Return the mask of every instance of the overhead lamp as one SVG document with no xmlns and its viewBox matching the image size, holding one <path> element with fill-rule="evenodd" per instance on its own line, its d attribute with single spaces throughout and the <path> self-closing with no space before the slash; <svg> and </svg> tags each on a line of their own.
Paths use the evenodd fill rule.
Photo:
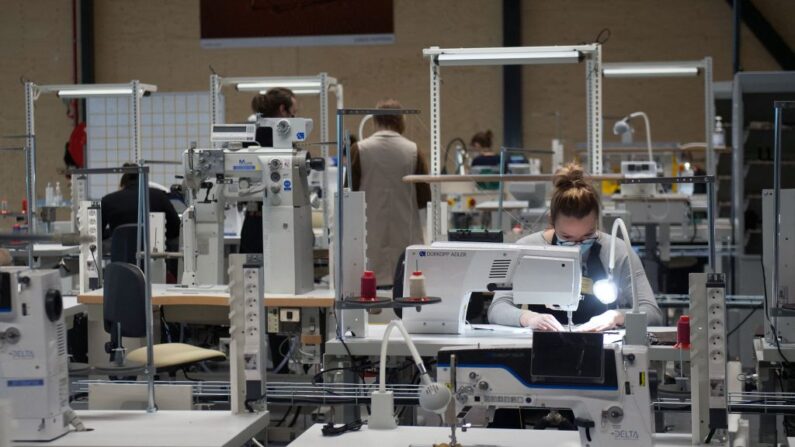
<svg viewBox="0 0 795 447">
<path fill-rule="evenodd" d="M 595 297 L 601 302 L 605 304 L 610 304 L 616 301 L 618 297 L 618 290 L 617 286 L 613 280 L 613 273 L 615 265 L 615 248 L 618 230 L 620 227 L 628 255 L 632 249 L 629 235 L 625 224 L 621 218 L 618 218 L 614 221 L 611 233 L 611 240 L 608 269 L 608 277 L 595 282 L 593 286 L 593 292 Z M 630 281 L 633 306 L 633 312 L 638 312 L 638 307 L 637 298 L 635 288 L 634 272 L 632 270 L 632 262 L 627 262 L 630 272 Z"/>
<path fill-rule="evenodd" d="M 574 50 L 567 50 L 565 51 L 505 52 L 442 53 L 437 56 L 437 63 L 441 66 L 464 66 L 487 65 L 517 65 L 550 64 L 577 63 L 583 59 L 583 55 L 580 51 Z"/>
<path fill-rule="evenodd" d="M 652 147 L 652 143 L 650 131 L 650 123 L 647 115 L 643 111 L 638 111 L 626 116 L 615 123 L 613 129 L 613 133 L 616 135 L 631 135 L 632 129 L 631 125 L 629 124 L 629 120 L 639 117 L 643 118 L 646 127 L 645 130 L 649 160 L 653 162 Z"/>
<path fill-rule="evenodd" d="M 304 81 L 298 80 L 264 80 L 262 81 L 238 82 L 235 87 L 239 91 L 259 91 L 266 90 L 278 87 L 293 89 L 315 89 L 319 91 L 321 87 L 319 80 L 308 80 Z"/>
<path fill-rule="evenodd" d="M 57 90 L 57 94 L 59 98 L 81 98 L 90 97 L 113 96 L 117 96 L 132 95 L 132 86 L 123 85 L 103 86 L 99 85 L 95 86 L 86 85 L 84 86 L 78 86 L 74 88 L 68 88 Z M 140 88 L 138 93 L 146 95 L 149 94 L 153 90 L 146 88 Z"/>
<path fill-rule="evenodd" d="M 296 95 L 319 95 L 322 91 L 318 88 L 294 88 L 290 90 Z M 259 93 L 263 95 L 267 93 L 268 89 L 260 90 Z"/>
<path fill-rule="evenodd" d="M 627 78 L 650 77 L 691 77 L 699 75 L 699 70 L 697 67 L 683 66 L 668 66 L 642 65 L 632 66 L 628 65 L 622 66 L 611 66 L 606 63 L 602 71 L 605 78 Z"/>
</svg>

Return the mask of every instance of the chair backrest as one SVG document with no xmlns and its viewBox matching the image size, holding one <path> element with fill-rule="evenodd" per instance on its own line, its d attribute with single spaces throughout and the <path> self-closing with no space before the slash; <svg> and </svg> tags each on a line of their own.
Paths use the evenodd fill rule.
<svg viewBox="0 0 795 447">
<path fill-rule="evenodd" d="M 145 279 L 141 269 L 134 265 L 124 262 L 112 262 L 104 269 L 103 310 L 103 318 L 105 331 L 115 336 L 116 327 L 120 327 L 122 337 L 146 337 Z"/>
<path fill-rule="evenodd" d="M 125 262 L 131 264 L 136 264 L 137 237 L 138 229 L 138 224 L 123 224 L 114 229 L 111 236 L 111 262 Z"/>
</svg>

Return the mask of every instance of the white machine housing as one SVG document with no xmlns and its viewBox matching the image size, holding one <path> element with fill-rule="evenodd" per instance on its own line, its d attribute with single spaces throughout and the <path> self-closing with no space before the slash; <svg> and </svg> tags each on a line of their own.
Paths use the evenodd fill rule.
<svg viewBox="0 0 795 447">
<path fill-rule="evenodd" d="M 311 162 L 306 151 L 293 149 L 293 143 L 304 141 L 312 127 L 312 120 L 301 118 L 263 118 L 258 121 L 258 129 L 267 128 L 272 130 L 273 147 L 250 146 L 245 148 L 207 149 L 192 149 L 185 152 L 184 161 L 187 184 L 193 189 L 211 180 L 222 186 L 223 192 L 216 195 L 214 200 L 263 202 L 263 245 L 265 272 L 265 291 L 271 293 L 301 294 L 312 290 L 314 285 L 313 247 L 314 243 L 309 196 L 308 178 Z M 191 252 L 196 245 L 201 246 L 202 236 L 198 229 L 193 238 L 195 242 L 185 237 L 186 253 Z M 223 236 L 223 206 L 219 205 L 215 222 L 217 234 Z M 202 259 L 197 257 L 196 270 L 201 271 Z M 221 263 L 219 257 L 214 265 Z"/>
<path fill-rule="evenodd" d="M 11 439 L 19 441 L 49 441 L 68 433 L 68 423 L 64 415 L 69 409 L 69 391 L 66 328 L 62 314 L 63 306 L 60 291 L 60 278 L 58 270 L 29 270 L 25 267 L 8 267 L 0 269 L 0 399 L 8 399 L 11 404 L 12 419 L 16 420 L 16 428 Z"/>
<path fill-rule="evenodd" d="M 621 161 L 621 174 L 628 178 L 650 178 L 657 177 L 657 163 L 653 161 Z M 621 195 L 626 196 L 650 196 L 656 193 L 657 184 L 621 184 Z"/>
<path fill-rule="evenodd" d="M 457 412 L 466 407 L 485 407 L 492 410 L 502 408 L 528 408 L 572 409 L 583 446 L 598 447 L 631 446 L 652 446 L 652 434 L 648 363 L 648 348 L 644 346 L 612 344 L 604 346 L 605 367 L 603 383 L 581 383 L 575 380 L 567 384 L 566 379 L 545 383 L 531 377 L 531 348 L 503 347 L 470 347 L 444 348 L 440 351 L 437 369 L 437 381 L 450 387 L 455 384 L 453 394 Z M 450 354 L 456 354 L 455 381 L 451 377 Z"/>
<path fill-rule="evenodd" d="M 407 247 L 405 261 L 404 290 L 408 294 L 410 277 L 413 271 L 418 270 L 424 273 L 427 296 L 442 298 L 440 303 L 424 306 L 419 311 L 414 308 L 404 308 L 402 322 L 410 333 L 464 334 L 466 330 L 466 314 L 471 294 L 477 292 L 512 293 L 515 304 L 544 305 L 552 309 L 572 312 L 576 310 L 581 299 L 581 256 L 578 247 L 544 246 L 493 243 L 437 242 L 430 245 L 416 245 Z"/>
</svg>

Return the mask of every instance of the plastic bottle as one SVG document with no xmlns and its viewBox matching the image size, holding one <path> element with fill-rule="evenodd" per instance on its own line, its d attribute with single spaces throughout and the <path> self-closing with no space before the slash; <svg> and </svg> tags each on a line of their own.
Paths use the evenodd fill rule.
<svg viewBox="0 0 795 447">
<path fill-rule="evenodd" d="M 690 183 L 679 183 L 678 188 L 679 192 L 684 195 L 691 196 L 694 194 L 694 184 Z M 689 162 L 685 162 L 683 168 L 680 172 L 680 176 L 685 177 L 694 176 L 694 170 Z"/>
<path fill-rule="evenodd" d="M 722 118 L 721 116 L 715 116 L 715 127 L 712 135 L 712 139 L 713 147 L 725 147 L 726 140 L 725 139 L 725 132 L 723 127 Z"/>
<path fill-rule="evenodd" d="M 690 327 L 689 316 L 685 315 L 681 315 L 677 323 L 677 341 L 674 348 L 679 349 L 690 349 Z"/>
<path fill-rule="evenodd" d="M 54 201 L 54 190 L 52 184 L 48 182 L 45 191 L 45 206 L 52 206 Z"/>
<path fill-rule="evenodd" d="M 62 191 L 61 192 L 60 182 L 56 182 L 55 190 L 54 195 L 54 206 L 59 206 L 62 204 L 63 200 Z"/>
<path fill-rule="evenodd" d="M 8 202 L 5 198 L 1 201 L 0 202 L 0 214 L 2 214 L 4 215 L 8 213 Z"/>
<path fill-rule="evenodd" d="M 372 301 L 376 300 L 376 278 L 374 272 L 365 270 L 363 273 L 361 279 L 361 287 L 360 296 L 361 300 Z"/>
</svg>

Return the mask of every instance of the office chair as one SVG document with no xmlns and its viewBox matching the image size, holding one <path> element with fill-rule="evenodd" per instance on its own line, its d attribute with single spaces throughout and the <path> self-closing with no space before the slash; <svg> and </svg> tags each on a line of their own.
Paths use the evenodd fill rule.
<svg viewBox="0 0 795 447">
<path fill-rule="evenodd" d="M 130 351 L 125 357 L 121 337 L 137 337 L 146 337 L 145 279 L 141 269 L 134 265 L 123 262 L 112 262 L 105 269 L 105 281 L 103 291 L 103 314 L 104 328 L 111 336 L 111 341 L 106 346 L 106 350 L 111 356 L 111 360 L 115 365 L 122 366 L 127 363 L 143 365 L 147 362 L 146 346 Z M 178 370 L 193 364 L 208 360 L 222 360 L 227 357 L 221 352 L 181 343 L 166 343 L 154 345 L 154 365 L 156 370 L 168 371 L 171 376 Z"/>
</svg>

